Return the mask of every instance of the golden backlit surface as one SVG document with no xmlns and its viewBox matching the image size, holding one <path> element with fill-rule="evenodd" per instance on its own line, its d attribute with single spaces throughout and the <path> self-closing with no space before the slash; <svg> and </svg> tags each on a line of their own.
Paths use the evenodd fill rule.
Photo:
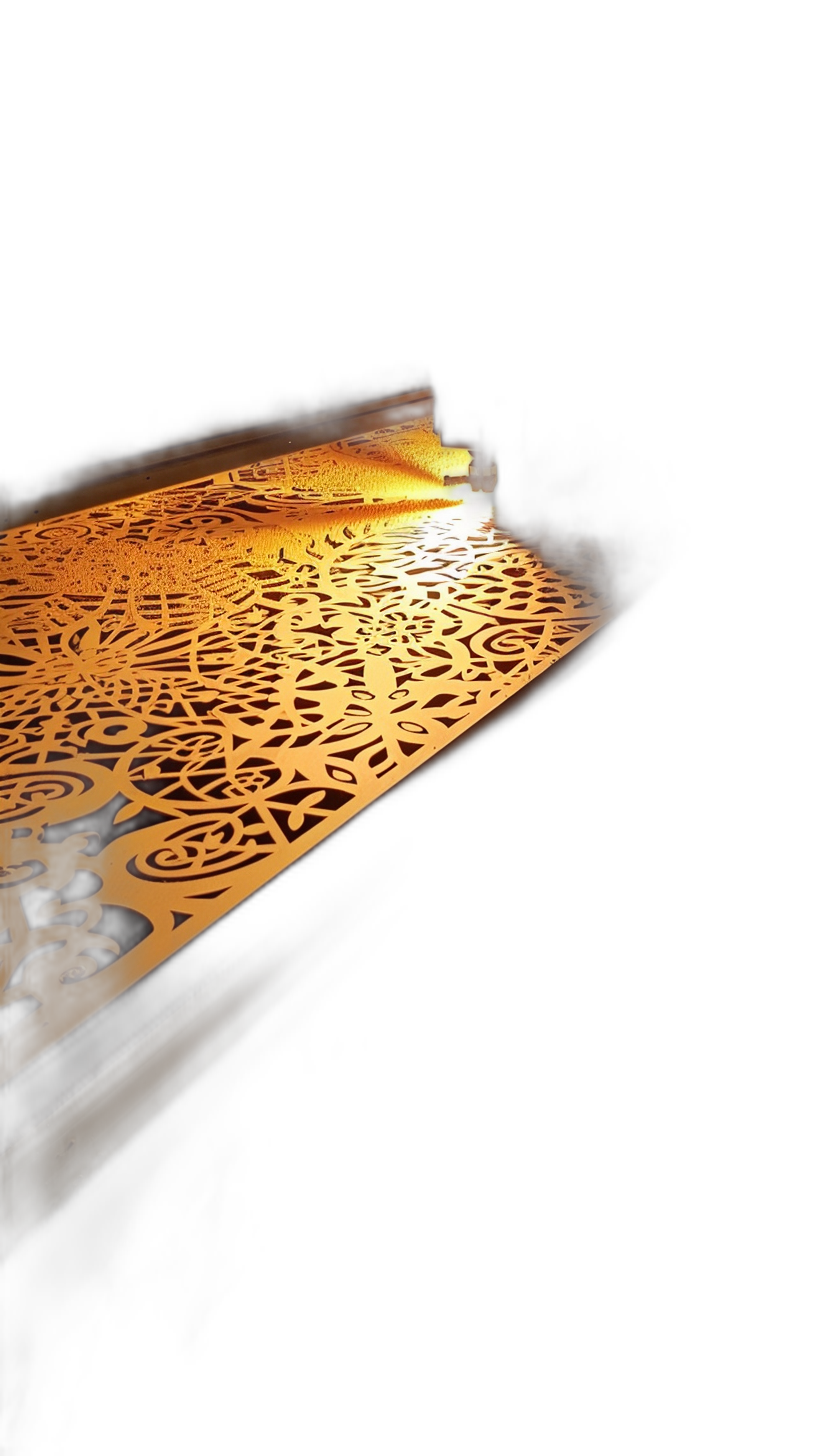
<svg viewBox="0 0 816 1456">
<path fill-rule="evenodd" d="M 470 492 L 467 451 L 445 449 L 425 419 L 10 531 L 0 541 L 0 944 L 6 1076 L 94 1012 L 581 641 L 603 621 L 598 597 L 558 574 L 492 524 L 489 497 Z"/>
</svg>

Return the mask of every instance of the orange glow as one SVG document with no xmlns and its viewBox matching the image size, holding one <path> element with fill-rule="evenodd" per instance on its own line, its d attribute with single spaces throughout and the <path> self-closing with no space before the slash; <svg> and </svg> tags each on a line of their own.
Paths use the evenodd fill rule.
<svg viewBox="0 0 816 1456">
<path fill-rule="evenodd" d="M 397 426 L 7 532 L 0 542 L 0 954 L 3 958 L 1 1009 L 11 1034 L 5 1065 L 10 1073 L 106 1003 L 589 635 L 604 620 L 598 597 L 556 573 L 494 526 L 485 496 L 474 496 L 466 482 L 469 452 L 443 448 L 429 420 Z"/>
</svg>

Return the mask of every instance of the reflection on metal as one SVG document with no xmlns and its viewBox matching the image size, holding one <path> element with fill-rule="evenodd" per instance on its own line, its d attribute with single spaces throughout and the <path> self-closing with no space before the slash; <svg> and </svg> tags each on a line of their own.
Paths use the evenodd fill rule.
<svg viewBox="0 0 816 1456">
<path fill-rule="evenodd" d="M 443 482 L 447 485 L 470 485 L 472 491 L 483 491 L 488 495 L 492 495 L 498 483 L 498 463 L 494 455 L 484 450 L 471 450 L 471 463 L 468 467 L 468 475 L 446 475 Z"/>
<path fill-rule="evenodd" d="M 443 448 L 427 419 L 414 420 L 9 531 L 0 541 L 0 943 L 7 1075 L 74 1027 L 589 635 L 603 620 L 598 597 L 555 572 L 493 525 L 489 496 L 468 487 L 469 452 Z"/>
</svg>

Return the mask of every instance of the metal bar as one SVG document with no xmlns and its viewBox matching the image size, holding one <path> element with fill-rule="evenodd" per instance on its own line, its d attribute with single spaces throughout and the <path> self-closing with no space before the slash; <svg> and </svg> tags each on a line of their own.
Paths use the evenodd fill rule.
<svg viewBox="0 0 816 1456">
<path fill-rule="evenodd" d="M 258 460 L 268 460 L 314 446 L 321 446 L 388 425 L 399 425 L 433 415 L 433 390 L 424 384 L 417 389 L 319 411 L 185 443 L 150 453 L 87 467 L 31 485 L 23 483 L 19 494 L 0 501 L 0 529 L 24 526 L 119 499 L 197 479 L 220 470 L 239 469 Z"/>
</svg>

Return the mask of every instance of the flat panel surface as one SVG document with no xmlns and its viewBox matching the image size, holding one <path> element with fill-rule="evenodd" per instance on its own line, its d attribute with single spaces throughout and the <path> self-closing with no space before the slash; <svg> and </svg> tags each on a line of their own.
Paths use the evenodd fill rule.
<svg viewBox="0 0 816 1456">
<path fill-rule="evenodd" d="M 7 533 L 0 558 L 3 618 L 0 762 L 2 940 L 7 1072 L 12 1072 L 106 1003 L 589 635 L 603 619 L 598 597 L 550 569 L 492 522 L 488 498 L 467 485 L 468 451 L 443 448 L 428 419 L 400 424 Z"/>
</svg>

